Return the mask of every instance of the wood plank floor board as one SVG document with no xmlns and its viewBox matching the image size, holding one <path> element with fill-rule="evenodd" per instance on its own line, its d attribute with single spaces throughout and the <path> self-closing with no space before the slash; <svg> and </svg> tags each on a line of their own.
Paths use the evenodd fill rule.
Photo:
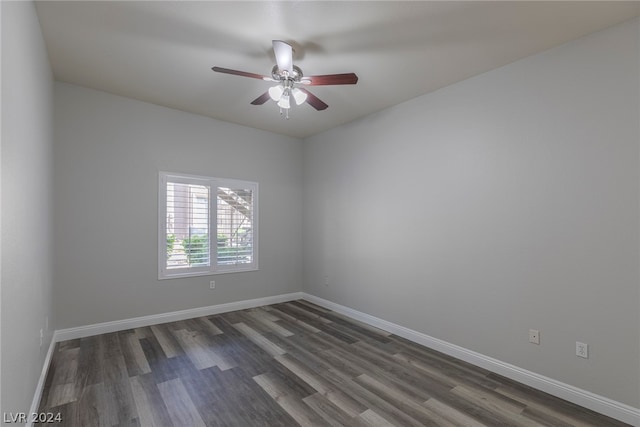
<svg viewBox="0 0 640 427">
<path fill-rule="evenodd" d="M 202 324 L 205 329 L 205 331 L 207 331 L 212 335 L 219 335 L 223 333 L 215 324 L 211 322 L 209 318 L 203 317 L 199 318 L 196 319 Z"/>
<path fill-rule="evenodd" d="M 407 393 L 390 382 L 381 381 L 366 374 L 361 375 L 353 380 L 386 401 L 391 403 L 402 411 L 426 426 L 431 426 L 435 427 L 439 426 L 450 427 L 452 424 L 422 405 L 418 398 Z"/>
<path fill-rule="evenodd" d="M 281 304 L 276 304 L 275 307 L 280 311 L 291 316 L 301 320 L 310 325 L 318 329 L 323 330 L 323 326 L 324 326 L 332 322 L 325 318 L 296 306 L 293 306 L 287 303 L 283 303 Z"/>
<path fill-rule="evenodd" d="M 272 341 L 268 339 L 265 335 L 261 334 L 243 322 L 232 325 L 255 344 L 266 352 L 273 357 L 277 357 L 286 353 L 287 352 Z"/>
<path fill-rule="evenodd" d="M 370 409 L 359 415 L 358 419 L 366 425 L 370 427 L 393 427 L 395 426 L 374 411 Z"/>
<path fill-rule="evenodd" d="M 76 401 L 56 406 L 52 409 L 45 407 L 41 412 L 51 412 L 57 415 L 59 414 L 62 421 L 59 425 L 70 426 L 79 426 L 78 421 L 78 415 L 79 409 Z M 53 425 L 51 424 L 40 424 L 43 425 Z M 40 423 L 36 423 L 37 426 Z"/>
<path fill-rule="evenodd" d="M 432 395 L 428 390 L 421 387 L 414 387 L 409 383 L 404 382 L 375 365 L 365 361 L 358 363 L 357 359 L 351 357 L 348 353 L 344 353 L 342 349 L 335 349 L 334 352 L 339 355 L 339 358 L 343 360 L 347 366 L 350 366 L 352 371 L 356 371 L 356 367 L 359 367 L 361 372 L 359 374 L 350 376 L 354 380 L 365 375 L 373 376 L 377 378 L 382 378 L 395 384 L 396 384 L 405 391 L 423 400 L 429 399 Z M 344 376 L 345 371 L 341 371 L 339 367 L 335 367 L 333 371 Z M 443 390 L 446 392 L 450 389 L 448 387 Z M 429 387 L 433 387 L 433 384 L 429 384 Z M 409 379 L 413 382 L 414 378 Z"/>
<path fill-rule="evenodd" d="M 507 425 L 531 427 L 540 427 L 540 424 L 532 420 L 522 416 L 521 411 L 525 408 L 519 405 L 515 405 L 511 402 L 504 401 L 500 399 L 493 398 L 484 392 L 478 393 L 461 386 L 457 386 L 452 391 L 452 393 L 477 406 L 481 407 L 490 412 L 500 419 L 502 425 Z"/>
<path fill-rule="evenodd" d="M 220 327 L 224 330 L 223 334 L 217 336 L 216 344 L 220 346 L 220 352 L 226 358 L 233 361 L 234 365 L 242 369 L 250 375 L 254 376 L 267 371 L 273 365 L 273 361 L 270 355 L 265 352 L 258 346 L 230 325 L 226 325 L 220 322 Z"/>
<path fill-rule="evenodd" d="M 138 375 L 130 378 L 132 392 L 137 411 L 141 424 L 145 426 L 163 426 L 172 425 L 171 417 L 159 391 L 152 374 L 148 374 Z"/>
<path fill-rule="evenodd" d="M 427 376 L 422 372 L 412 372 L 402 369 L 399 365 L 397 366 L 380 359 L 370 358 L 371 355 L 367 355 L 367 359 L 361 358 L 362 352 L 348 352 L 341 349 L 334 350 L 344 359 L 349 361 L 354 365 L 359 365 L 363 368 L 364 373 L 389 380 L 405 390 L 412 392 L 425 400 L 437 395 L 445 395 L 450 392 L 452 387 L 450 383 L 441 381 L 439 379 Z"/>
<path fill-rule="evenodd" d="M 278 321 L 274 322 L 291 332 L 297 336 L 309 336 L 315 334 L 321 331 L 320 330 L 303 322 L 297 321 L 292 321 L 287 317 L 278 315 Z"/>
<path fill-rule="evenodd" d="M 347 348 L 351 343 L 344 340 L 339 339 L 331 334 L 324 331 L 320 331 L 320 332 L 309 337 L 311 340 L 318 341 L 325 344 L 330 348 Z"/>
<path fill-rule="evenodd" d="M 527 391 L 528 387 L 522 385 L 500 386 L 495 390 L 499 393 L 520 401 L 526 404 L 528 408 L 537 409 L 570 424 L 580 427 L 597 427 L 603 425 L 618 427 L 626 426 L 627 424 L 609 418 L 573 404 L 569 402 L 558 399 L 544 393 Z"/>
<path fill-rule="evenodd" d="M 79 348 L 77 373 L 76 374 L 76 387 L 81 388 L 100 383 L 102 382 L 102 359 L 101 354 L 105 351 L 102 347 L 102 340 L 100 336 L 81 338 Z"/>
<path fill-rule="evenodd" d="M 138 417 L 137 411 L 133 397 L 131 386 L 129 379 L 124 380 L 120 380 L 113 382 L 108 381 L 104 383 L 103 391 L 105 398 L 104 403 L 105 407 L 105 411 L 108 415 L 109 425 L 127 424 Z"/>
<path fill-rule="evenodd" d="M 414 386 L 416 384 L 415 380 L 410 373 L 399 371 L 391 367 L 389 371 L 380 368 L 388 365 L 383 363 L 377 364 L 363 359 L 356 355 L 346 352 L 341 349 L 335 349 L 344 360 L 349 360 L 353 363 L 359 362 L 365 371 L 377 377 L 384 378 L 402 388 L 406 389 L 426 399 L 434 397 L 443 401 L 447 401 L 456 410 L 466 414 L 479 422 L 484 423 L 490 426 L 498 426 L 511 425 L 508 420 L 497 416 L 484 408 L 459 396 L 451 393 L 451 387 L 450 383 L 444 383 L 435 378 L 422 378 L 422 385 L 421 389 Z M 414 372 L 413 375 L 417 377 L 421 376 L 423 372 Z"/>
<path fill-rule="evenodd" d="M 302 400 L 290 393 L 286 385 L 268 373 L 253 377 L 256 383 L 281 407 L 293 421 L 302 426 L 330 426 L 319 414 L 312 410 L 309 406 L 304 404 Z M 287 423 L 281 425 L 296 425 Z"/>
<path fill-rule="evenodd" d="M 455 409 L 434 398 L 431 398 L 423 403 L 423 405 L 453 423 L 454 425 L 462 427 L 490 427 L 475 420 L 462 412 Z"/>
<path fill-rule="evenodd" d="M 249 376 L 253 376 L 268 372 L 272 373 L 286 383 L 288 387 L 296 391 L 296 395 L 304 397 L 314 392 L 308 385 L 298 378 L 289 374 L 288 370 L 278 363 L 274 363 L 274 361 L 270 354 L 265 351 L 241 333 L 222 317 L 215 319 L 217 326 L 225 333 L 219 337 L 226 337 L 228 342 L 225 346 L 225 350 L 228 350 L 240 368 L 244 370 Z"/>
<path fill-rule="evenodd" d="M 267 372 L 271 375 L 271 377 L 279 380 L 282 384 L 286 385 L 289 394 L 293 395 L 301 399 L 315 393 L 317 391 L 302 379 L 295 375 L 291 375 L 291 371 L 283 365 L 279 363 L 274 363 Z"/>
<path fill-rule="evenodd" d="M 335 387 L 323 377 L 317 374 L 290 355 L 276 356 L 276 360 L 288 369 L 295 375 L 299 377 L 315 390 L 320 393 L 331 402 L 352 417 L 356 416 L 367 409 L 362 404 L 355 400 L 346 393 Z"/>
<path fill-rule="evenodd" d="M 178 374 L 168 362 L 168 359 L 161 347 L 156 338 L 152 335 L 151 337 L 139 339 L 141 347 L 156 383 L 160 383 L 178 378 Z"/>
<path fill-rule="evenodd" d="M 68 340 L 66 341 L 60 342 L 56 344 L 57 348 L 57 351 L 64 351 L 70 349 L 79 348 L 81 339 L 77 337 L 77 339 Z"/>
<path fill-rule="evenodd" d="M 423 424 L 393 404 L 356 382 L 352 379 L 335 370 L 329 370 L 326 375 L 326 379 L 335 386 L 343 390 L 348 391 L 350 395 L 364 406 L 370 408 L 375 408 L 375 412 L 393 425 L 415 427 L 424 425 Z"/>
<path fill-rule="evenodd" d="M 237 363 L 225 348 L 226 339 L 219 334 L 214 334 L 216 335 L 204 336 L 202 341 L 206 345 L 208 350 L 218 367 L 223 371 L 237 367 Z"/>
<path fill-rule="evenodd" d="M 217 316 L 224 318 L 228 323 L 232 324 L 241 323 L 245 321 L 245 317 L 241 309 L 240 311 L 236 311 L 224 313 Z"/>
<path fill-rule="evenodd" d="M 398 362 L 392 355 L 378 350 L 374 347 L 364 342 L 358 342 L 350 347 L 349 357 L 356 358 L 365 361 L 370 366 L 376 367 L 399 380 L 407 382 L 407 384 L 419 386 L 426 383 L 435 384 L 445 389 L 450 389 L 455 386 L 455 382 L 446 377 L 433 375 L 429 372 L 416 370 L 411 367 Z"/>
<path fill-rule="evenodd" d="M 266 324 L 262 322 L 257 318 L 249 313 L 241 312 L 235 312 L 232 319 L 234 321 L 233 325 L 240 324 L 245 325 L 249 327 L 253 330 L 260 334 L 264 334 L 272 332 L 272 331 Z"/>
<path fill-rule="evenodd" d="M 321 352 L 319 355 L 326 364 L 330 366 L 330 370 L 333 370 L 338 372 L 345 376 L 345 377 L 354 378 L 364 373 L 365 369 L 359 364 L 354 364 L 348 361 L 343 358 L 332 349 Z"/>
<path fill-rule="evenodd" d="M 150 373 L 151 371 L 140 344 L 138 335 L 136 334 L 134 330 L 121 331 L 117 334 L 121 350 L 127 367 L 127 371 L 130 377 Z"/>
<path fill-rule="evenodd" d="M 150 327 L 153 333 L 161 347 L 167 358 L 172 358 L 184 353 L 181 350 L 180 346 L 175 337 L 171 334 L 169 330 L 165 324 L 159 325 L 154 325 Z"/>
<path fill-rule="evenodd" d="M 342 341 L 347 344 L 352 344 L 358 342 L 361 337 L 358 337 L 350 331 L 346 331 L 338 325 L 335 325 L 331 323 L 325 324 L 321 324 L 320 329 L 327 334 Z"/>
<path fill-rule="evenodd" d="M 359 418 L 361 412 L 354 417 L 351 417 L 320 393 L 316 393 L 303 399 L 302 401 L 314 410 L 321 417 L 330 425 L 333 427 L 349 426 L 354 427 L 362 427 L 368 425 Z"/>
<path fill-rule="evenodd" d="M 573 427 L 577 426 L 577 421 L 569 422 L 564 421 L 562 417 L 558 418 L 551 413 L 539 410 L 539 409 L 527 407 L 523 410 L 522 414 L 526 417 L 537 422 L 542 425 L 549 427 Z M 583 426 L 585 425 L 581 423 Z"/>
<path fill-rule="evenodd" d="M 69 349 L 59 352 L 59 362 L 56 366 L 51 384 L 51 388 L 48 394 L 48 402 L 47 406 L 52 407 L 61 405 L 67 403 L 76 401 L 79 391 L 76 385 L 77 364 L 80 347 Z"/>
<path fill-rule="evenodd" d="M 300 301 L 290 301 L 285 304 L 292 308 L 296 310 L 300 310 L 304 311 L 308 315 L 316 317 L 323 322 L 330 323 L 331 321 L 328 317 L 330 311 L 311 303 L 306 304 Z"/>
<path fill-rule="evenodd" d="M 165 404 L 168 410 L 169 415 L 174 425 L 180 426 L 201 427 L 205 427 L 205 424 L 187 392 L 180 378 L 178 378 L 158 384 L 158 388 Z"/>
<path fill-rule="evenodd" d="M 315 333 L 321 332 L 320 330 L 301 319 L 286 313 L 276 308 L 271 308 L 270 312 L 277 316 L 282 320 L 288 322 L 287 324 L 293 324 L 303 329 L 308 332 Z"/>
<path fill-rule="evenodd" d="M 324 316 L 335 322 L 333 323 L 340 322 L 345 325 L 352 325 L 368 331 L 368 332 L 373 333 L 380 337 L 389 338 L 392 334 L 388 332 L 365 323 L 351 318 L 343 314 L 331 311 L 327 311 Z M 374 338 L 375 340 L 380 341 L 385 343 L 391 340 L 381 340 L 378 338 Z"/>
<path fill-rule="evenodd" d="M 322 307 L 318 305 L 305 300 L 295 300 L 290 302 L 311 308 L 315 310 L 315 311 L 324 315 L 334 313 L 333 311 L 327 308 Z"/>
<path fill-rule="evenodd" d="M 446 363 L 436 361 L 430 362 L 424 362 L 414 357 L 404 353 L 396 353 L 393 357 L 398 360 L 400 364 L 408 368 L 412 368 L 426 374 L 431 377 L 452 384 L 452 387 L 456 385 L 475 385 L 483 388 L 494 389 L 498 387 L 499 383 L 482 376 L 470 375 L 465 375 L 455 368 Z"/>
<path fill-rule="evenodd" d="M 56 343 L 39 405 L 40 412 L 61 413 L 63 426 L 163 426 L 190 427 L 213 426 L 247 427 L 332 426 L 363 427 L 461 426 L 474 427 L 524 426 L 581 427 L 620 427 L 624 424 L 381 330 L 305 301 L 294 301 L 143 327 Z"/>
<path fill-rule="evenodd" d="M 403 352 L 412 357 L 443 369 L 451 370 L 452 375 L 455 372 L 464 376 L 471 376 L 481 378 L 486 378 L 490 372 L 482 368 L 474 366 L 468 363 L 428 348 L 422 346 L 418 346 L 403 338 L 394 335 L 391 337 L 392 342 L 387 345 L 395 347 L 395 352 Z"/>
<path fill-rule="evenodd" d="M 435 376 L 445 377 L 457 384 L 470 384 L 485 388 L 496 389 L 501 383 L 488 376 L 488 372 L 483 369 L 473 370 L 472 365 L 466 363 L 449 357 L 441 353 L 425 349 L 427 351 L 406 348 L 402 351 L 393 355 L 405 364 L 412 365 L 417 369 Z"/>
<path fill-rule="evenodd" d="M 77 412 L 77 421 L 78 425 L 91 426 L 110 426 L 117 423 L 117 414 L 110 413 L 106 400 L 103 383 L 86 385 L 83 389 L 78 398 L 77 405 L 78 408 L 83 408 L 83 410 Z"/>
<path fill-rule="evenodd" d="M 233 419 L 233 413 L 224 409 L 233 403 L 226 400 L 226 395 L 218 376 L 220 372 L 217 367 L 206 369 L 193 371 L 180 378 L 186 391 L 204 423 L 208 426 L 224 426 L 229 424 Z"/>
<path fill-rule="evenodd" d="M 331 315 L 324 315 L 324 317 L 331 321 L 331 326 L 343 332 L 344 333 L 360 340 L 366 340 L 375 341 L 383 344 L 391 342 L 390 338 L 387 335 L 381 334 L 376 330 L 372 330 L 372 328 L 366 328 L 356 323 L 347 321 L 342 317 Z"/>
<path fill-rule="evenodd" d="M 116 414 L 116 420 L 112 420 L 113 425 L 130 423 L 132 419 L 137 419 L 137 412 L 133 398 L 132 392 L 125 361 L 119 343 L 117 333 L 108 333 L 100 336 L 102 340 L 104 352 L 101 356 L 103 361 L 102 366 L 104 386 L 104 391 L 106 398 L 107 413 Z"/>
<path fill-rule="evenodd" d="M 250 326 L 254 329 L 261 333 L 276 333 L 284 337 L 291 336 L 292 333 L 276 323 L 273 319 L 273 315 L 263 310 L 251 309 L 242 314 L 243 322 Z"/>
<path fill-rule="evenodd" d="M 253 378 L 249 377 L 240 369 L 235 369 L 223 373 L 225 388 L 227 392 L 231 391 L 229 398 L 233 403 L 232 407 L 237 411 L 237 408 L 244 408 L 241 418 L 236 421 L 237 425 L 258 426 L 277 426 L 282 425 L 289 420 L 282 408 L 263 390 L 257 386 Z"/>
</svg>

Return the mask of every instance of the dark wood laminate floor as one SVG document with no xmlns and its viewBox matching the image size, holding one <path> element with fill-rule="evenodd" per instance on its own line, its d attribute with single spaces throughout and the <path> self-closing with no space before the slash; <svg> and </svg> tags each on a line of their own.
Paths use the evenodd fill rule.
<svg viewBox="0 0 640 427">
<path fill-rule="evenodd" d="M 297 426 L 554 426 L 620 426 L 624 424 L 491 373 L 304 301 L 287 303 L 158 325 L 57 343 L 41 401 L 40 412 L 61 413 L 63 426 Z"/>
</svg>

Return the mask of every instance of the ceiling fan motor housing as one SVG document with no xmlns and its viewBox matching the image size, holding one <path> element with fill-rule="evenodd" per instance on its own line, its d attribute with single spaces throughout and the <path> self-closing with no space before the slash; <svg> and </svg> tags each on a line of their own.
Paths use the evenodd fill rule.
<svg viewBox="0 0 640 427">
<path fill-rule="evenodd" d="M 293 65 L 291 74 L 286 70 L 280 71 L 276 64 L 272 69 L 272 78 L 277 81 L 284 81 L 289 80 L 293 83 L 299 83 L 303 77 L 303 73 L 301 69 L 297 66 Z"/>
</svg>

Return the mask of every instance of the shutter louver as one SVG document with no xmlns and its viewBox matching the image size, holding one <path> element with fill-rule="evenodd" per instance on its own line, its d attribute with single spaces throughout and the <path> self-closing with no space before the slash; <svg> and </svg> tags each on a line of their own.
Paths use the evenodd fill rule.
<svg viewBox="0 0 640 427">
<path fill-rule="evenodd" d="M 219 265 L 230 265 L 249 264 L 253 262 L 253 191 L 249 189 L 217 187 L 217 261 Z"/>
<path fill-rule="evenodd" d="M 209 234 L 209 196 L 210 190 L 208 186 L 167 182 L 167 216 L 166 221 L 167 227 L 166 231 L 167 239 L 167 269 L 210 265 Z"/>
</svg>

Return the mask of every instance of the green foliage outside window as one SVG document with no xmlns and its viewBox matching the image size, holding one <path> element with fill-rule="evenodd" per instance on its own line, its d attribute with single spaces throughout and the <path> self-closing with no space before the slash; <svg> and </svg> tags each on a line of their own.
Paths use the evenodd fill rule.
<svg viewBox="0 0 640 427">
<path fill-rule="evenodd" d="M 174 247 L 176 239 L 176 238 L 175 234 L 168 234 L 166 237 L 166 242 L 167 246 L 166 248 L 166 252 L 167 260 L 173 253 Z"/>
<path fill-rule="evenodd" d="M 209 242 L 208 235 L 194 235 L 189 238 L 183 239 L 182 243 L 188 263 L 191 265 L 197 265 L 208 264 L 209 260 Z"/>
</svg>

